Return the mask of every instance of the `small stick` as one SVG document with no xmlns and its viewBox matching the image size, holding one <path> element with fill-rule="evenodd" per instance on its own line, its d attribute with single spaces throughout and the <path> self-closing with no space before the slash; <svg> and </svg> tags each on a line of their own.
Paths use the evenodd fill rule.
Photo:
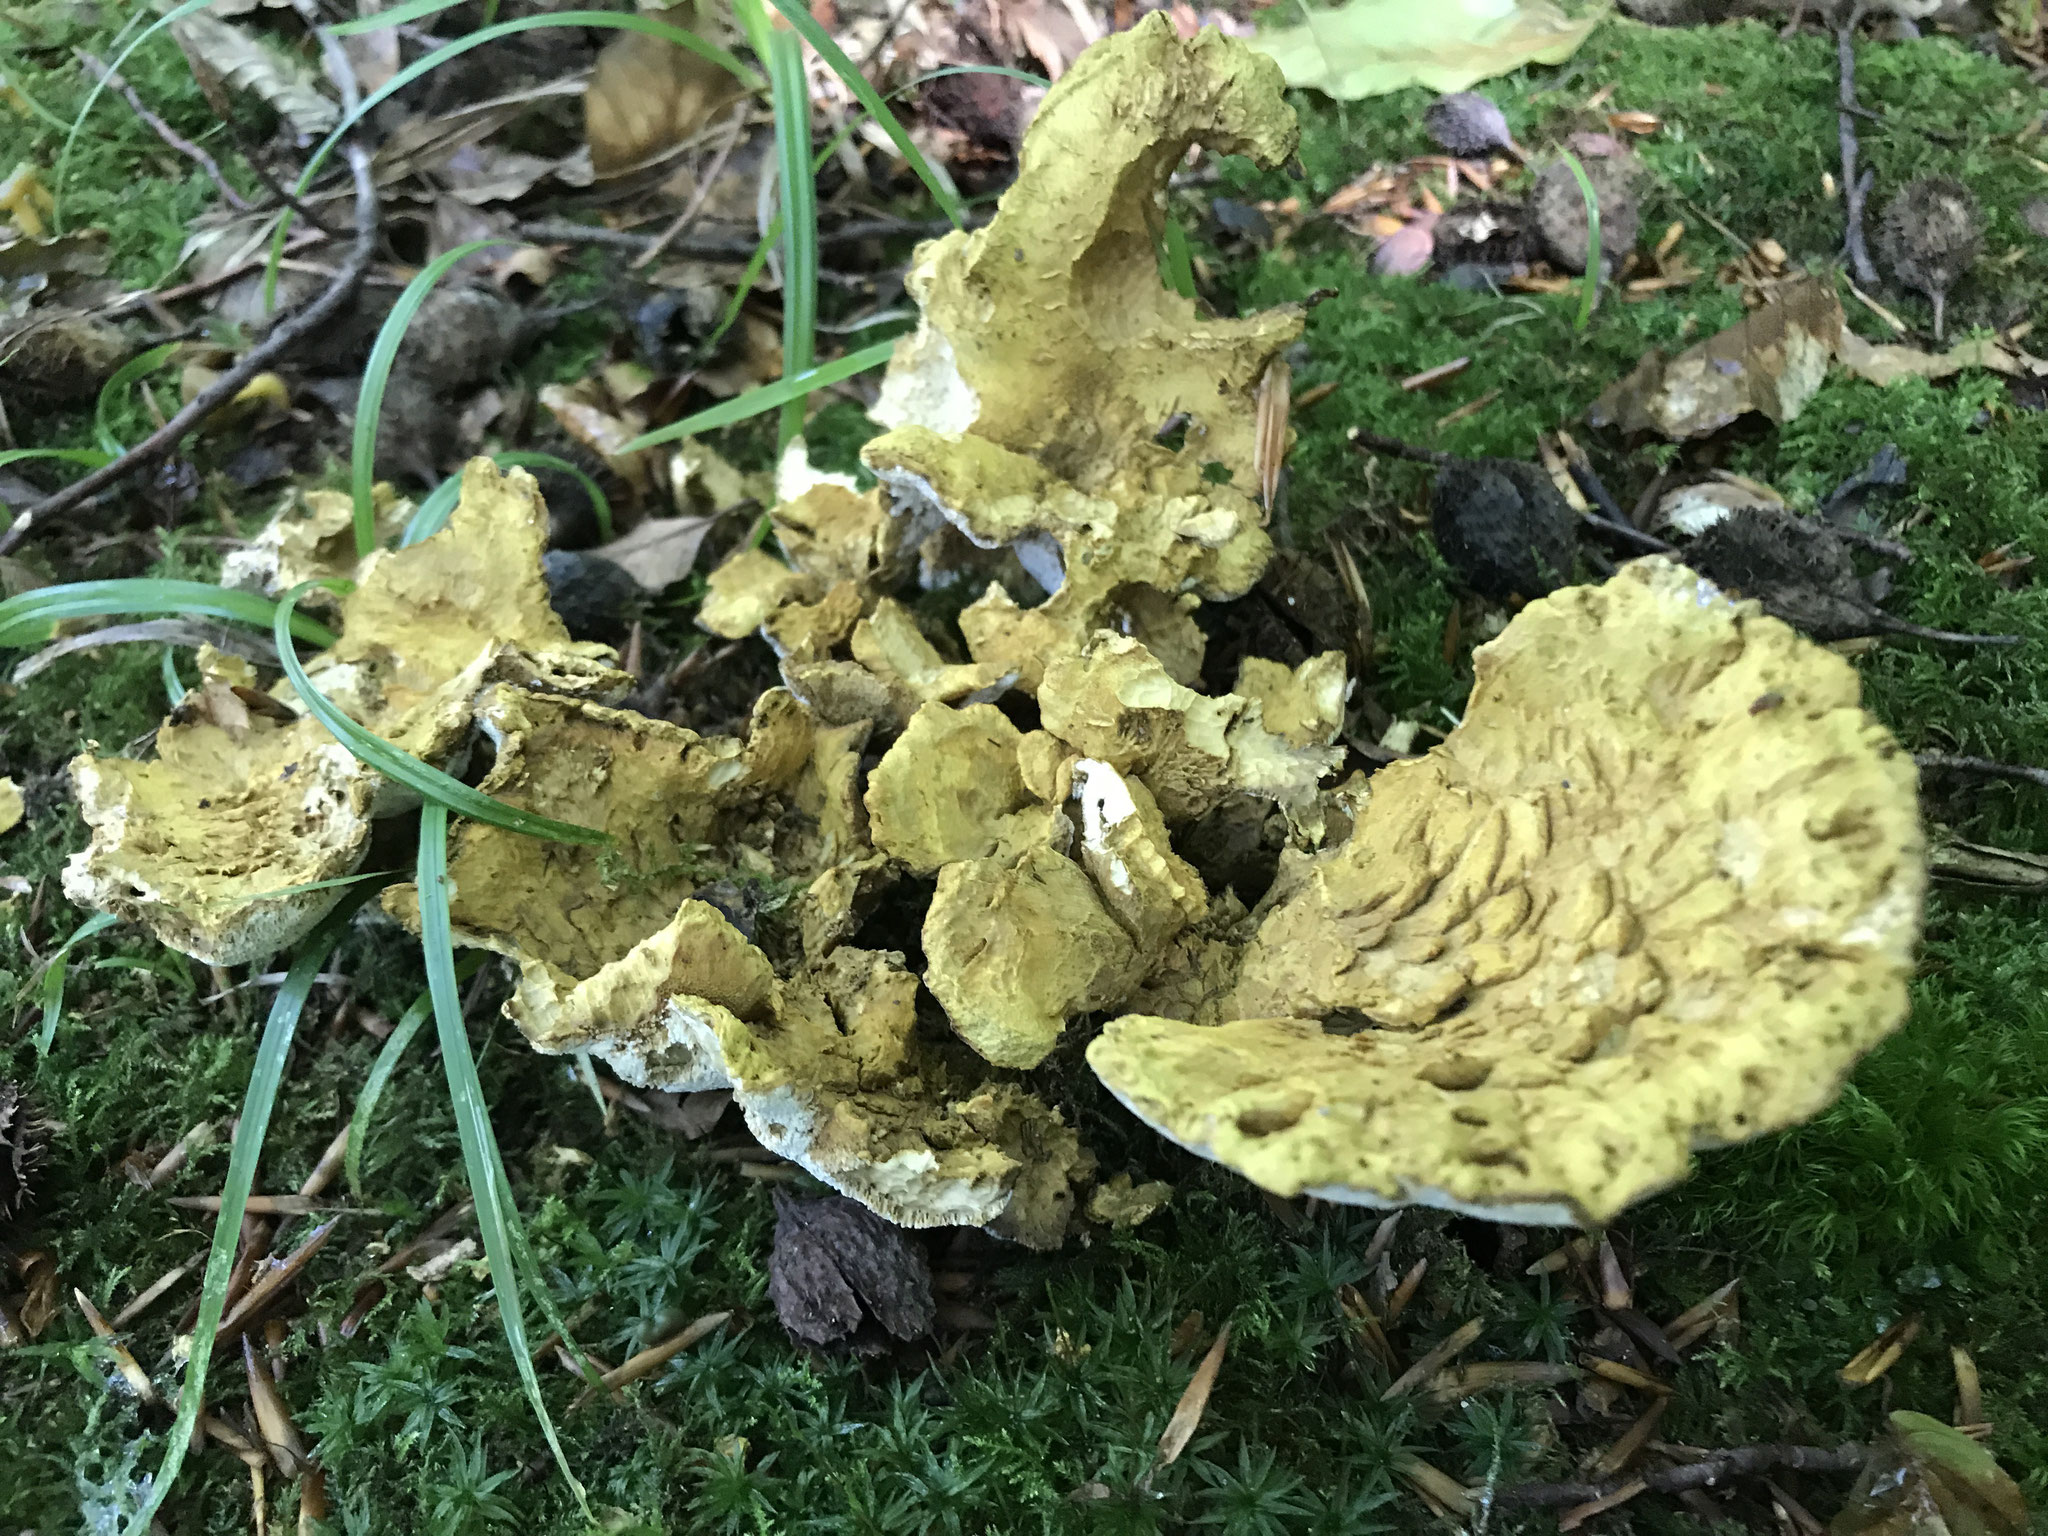
<svg viewBox="0 0 2048 1536">
<path fill-rule="evenodd" d="M 1914 760 L 1920 768 L 1961 772 L 2028 781 L 2048 788 L 2048 769 L 2030 765 L 2004 763 L 1980 757 L 1934 753 L 1915 754 Z"/>
<path fill-rule="evenodd" d="M 333 1234 L 337 1221 L 331 1220 L 316 1228 L 300 1247 L 249 1288 L 217 1328 L 215 1342 L 218 1347 L 245 1330 L 261 1311 L 298 1277 L 312 1258 Z"/>
<path fill-rule="evenodd" d="M 1423 448 L 1395 439 L 1369 432 L 1362 428 L 1354 427 L 1347 431 L 1347 440 L 1359 450 L 1440 466 L 1452 461 L 1453 455 L 1439 451 Z"/>
<path fill-rule="evenodd" d="M 1864 10 L 1860 0 L 1850 6 L 1845 20 L 1836 27 L 1839 81 L 1838 100 L 1838 129 L 1845 208 L 1845 250 L 1855 282 L 1865 288 L 1874 287 L 1880 278 L 1866 246 L 1863 224 L 1865 199 L 1871 184 L 1858 172 L 1859 145 L 1855 126 L 1856 102 L 1854 35 Z"/>
<path fill-rule="evenodd" d="M 203 1249 L 200 1254 L 169 1271 L 134 1298 L 115 1315 L 111 1324 L 117 1329 L 124 1328 L 143 1314 L 171 1288 L 203 1263 L 206 1255 Z"/>
<path fill-rule="evenodd" d="M 1476 1318 L 1462 1325 L 1425 1354 L 1382 1392 L 1380 1402 L 1387 1402 L 1401 1396 L 1432 1377 L 1440 1369 L 1452 1362 L 1478 1339 L 1483 1329 L 1483 1323 Z"/>
<path fill-rule="evenodd" d="M 107 1343 L 113 1354 L 120 1373 L 142 1403 L 156 1404 L 158 1395 L 149 1377 L 140 1367 L 128 1349 L 118 1341 L 113 1328 L 81 1289 L 74 1288 L 74 1300 L 96 1335 Z"/>
<path fill-rule="evenodd" d="M 647 246 L 629 265 L 630 270 L 642 270 L 692 224 L 700 212 L 743 133 L 751 107 L 751 101 L 743 101 L 732 115 L 727 135 L 694 190 L 690 201 L 672 223 Z"/>
<path fill-rule="evenodd" d="M 119 73 L 85 50 L 74 50 L 77 57 L 101 84 L 114 88 L 125 98 L 139 119 L 156 133 L 163 142 L 198 165 L 214 184 L 228 203 L 238 211 L 249 211 L 250 205 L 225 178 L 217 162 L 200 147 L 176 133 L 167 123 L 146 108 L 134 90 Z"/>
<path fill-rule="evenodd" d="M 21 513 L 0 536 L 0 555 L 10 552 L 31 529 L 49 521 L 175 449 L 187 433 L 233 399 L 255 377 L 308 336 L 324 328 L 350 298 L 375 255 L 379 215 L 378 199 L 368 152 L 352 144 L 346 149 L 357 190 L 355 241 L 348 261 L 333 284 L 303 309 L 270 329 L 267 335 L 159 429 L 107 465 L 88 474 Z"/>
<path fill-rule="evenodd" d="M 734 1315 L 729 1309 L 700 1317 L 669 1339 L 636 1354 L 617 1367 L 606 1371 L 600 1376 L 598 1386 L 587 1388 L 572 1405 L 572 1412 L 586 1402 L 600 1389 L 611 1391 L 647 1376 L 678 1354 L 726 1324 Z"/>
<path fill-rule="evenodd" d="M 1698 1461 L 1642 1474 L 1646 1492 L 1669 1493 L 1716 1486 L 1728 1478 L 1782 1468 L 1813 1472 L 1842 1472 L 1860 1469 L 1870 1459 L 1870 1446 L 1850 1444 L 1832 1449 L 1787 1445 L 1752 1446 L 1711 1453 Z M 1497 1488 L 1493 1503 L 1503 1507 L 1535 1507 L 1583 1504 L 1608 1496 L 1624 1484 L 1576 1483 L 1528 1483 Z"/>
<path fill-rule="evenodd" d="M 2025 637 L 2018 635 L 1984 635 L 1946 631 L 1910 623 L 1879 611 L 1873 611 L 1870 618 L 1878 629 L 1920 638 L 1951 643 L 1996 646 L 2015 646 L 2023 643 Z"/>
</svg>

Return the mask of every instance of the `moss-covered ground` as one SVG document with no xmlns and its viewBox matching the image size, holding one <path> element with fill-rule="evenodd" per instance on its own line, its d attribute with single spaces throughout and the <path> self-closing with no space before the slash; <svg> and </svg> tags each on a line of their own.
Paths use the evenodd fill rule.
<svg viewBox="0 0 2048 1536">
<path fill-rule="evenodd" d="M 1041 1074 L 1113 1167 L 1173 1181 L 1173 1206 L 1145 1226 L 1046 1258 L 1004 1253 L 977 1304 L 993 1323 L 921 1369 L 807 1356 L 777 1329 L 764 1294 L 772 1189 L 625 1114 L 609 1125 L 560 1065 L 534 1057 L 480 1009 L 472 1025 L 499 1137 L 557 1299 L 590 1347 L 614 1361 L 701 1312 L 737 1306 L 746 1319 L 614 1400 L 571 1411 L 575 1381 L 546 1377 L 568 1451 L 608 1532 L 1176 1531 L 1360 1533 L 1437 1525 L 1395 1468 L 1411 1452 L 1468 1481 L 1575 1475 L 1535 1396 L 1479 1398 L 1452 1410 L 1386 1404 L 1353 1365 L 1333 1291 L 1357 1275 L 1374 1216 L 1328 1207 L 1289 1223 L 1243 1182 L 1134 1130 L 1067 1049 Z M 2048 1507 L 2048 923 L 2037 900 L 1936 892 L 1910 1024 L 1863 1065 L 1839 1104 L 1802 1131 L 1703 1158 L 1696 1178 L 1624 1219 L 1644 1312 L 1664 1318 L 1740 1276 L 1741 1332 L 1691 1356 L 1658 1435 L 1695 1446 L 1872 1436 L 1891 1406 L 1950 1415 L 1952 1344 L 1979 1362 L 1994 1452 Z M 1588 98 L 1659 115 L 1645 229 L 1680 219 L 1700 283 L 1637 303 L 1606 302 L 1581 334 L 1574 296 L 1502 297 L 1371 275 L 1356 241 L 1313 226 L 1276 253 L 1201 250 L 1213 300 L 1229 309 L 1335 290 L 1313 313 L 1295 388 L 1338 387 L 1299 415 L 1289 500 L 1298 541 L 1337 526 L 1362 548 L 1382 650 L 1370 684 L 1393 713 L 1430 720 L 1462 707 L 1470 647 L 1442 641 L 1455 599 L 1426 540 L 1397 530 L 1424 493 L 1420 470 L 1363 464 L 1343 442 L 1350 424 L 1459 452 L 1527 455 L 1537 430 L 1568 425 L 1649 346 L 1675 347 L 1734 320 L 1741 304 L 1710 275 L 1735 249 L 1707 218 L 1821 264 L 1839 244 L 1839 209 L 1820 190 L 1835 153 L 1833 49 L 1754 26 L 1662 33 L 1610 23 L 1568 65 L 1489 83 L 1525 144 L 1594 124 Z M 117 930 L 81 947 L 51 1051 L 38 1062 L 34 1000 L 25 996 L 0 1058 L 61 1123 L 33 1217 L 14 1241 L 53 1254 L 63 1308 L 39 1342 L 0 1355 L 0 1531 L 98 1529 L 159 1455 L 167 1417 L 132 1402 L 67 1297 L 76 1284 L 110 1313 L 206 1242 L 205 1221 L 165 1200 L 218 1189 L 228 1154 L 219 1140 L 155 1192 L 124 1178 L 122 1159 L 237 1111 L 266 988 L 223 1004 L 209 975 Z M 437 1060 L 423 1037 L 392 1083 L 364 1162 L 364 1196 L 310 1268 L 304 1307 L 283 1345 L 283 1395 L 326 1466 L 333 1526 L 351 1532 L 581 1529 L 574 1505 L 545 1457 L 480 1278 L 460 1266 L 428 1294 L 402 1277 L 346 1338 L 340 1328 L 367 1270 L 462 1195 L 459 1150 Z M 1737 432 L 1719 461 L 1809 504 L 1889 440 L 1911 461 L 1911 483 L 1890 513 L 1912 523 L 1895 612 L 1930 626 L 2024 634 L 2016 651 L 1886 644 L 1860 660 L 1870 704 L 1908 746 L 2048 764 L 2048 586 L 1998 584 L 1974 563 L 1994 547 L 2048 545 L 2048 414 L 2020 408 L 1999 379 L 1878 388 L 1837 376 L 1789 428 Z M 1937 40 L 1864 50 L 1865 147 L 1884 187 L 1931 168 L 1969 181 L 1989 210 L 1987 257 L 1951 302 L 1953 324 L 2011 323 L 2048 287 L 2048 260 L 2019 217 L 2043 179 L 2025 138 L 2040 102 L 2022 74 Z M 0 850 L 40 895 L 0 903 L 0 998 L 78 923 L 52 876 L 82 833 L 49 772 L 86 739 L 114 747 L 142 736 L 163 706 L 154 653 L 106 651 L 0 692 L 0 766 L 33 787 L 30 819 Z M 357 1011 L 395 1018 L 422 986 L 416 952 L 373 933 L 339 953 L 353 1000 L 317 993 L 291 1061 L 258 1188 L 294 1189 L 350 1111 L 377 1047 Z M 1566 1359 L 1588 1319 L 1551 1284 L 1494 1261 L 1492 1232 L 1411 1214 L 1392 1258 L 1433 1264 L 1395 1338 L 1410 1357 L 1470 1316 L 1487 1329 L 1471 1358 Z M 134 282 L 161 274 L 202 194 L 138 126 L 107 110 L 75 171 Z M 1419 93 L 1342 108 L 1304 98 L 1303 183 L 1226 166 L 1238 195 L 1323 197 L 1370 164 L 1422 152 Z M 2035 787 L 1930 784 L 1929 812 L 1970 838 L 2048 853 L 2048 814 Z M 1228 1360 L 1188 1454 L 1143 1478 L 1194 1360 L 1168 1343 L 1187 1313 L 1235 1324 Z M 195 1457 L 164 1521 L 179 1534 L 248 1528 L 249 1476 L 216 1446 Z M 1925 1331 L 1878 1388 L 1844 1387 L 1837 1367 L 1907 1312 Z M 1625 505 L 1672 452 L 1593 439 L 1594 456 Z M 211 122 L 170 56 L 130 71 L 188 132 Z M 129 1341 L 146 1367 L 162 1364 L 189 1289 L 144 1316 Z M 1679 1529 L 1691 1519 L 1647 1498 L 1606 1519 L 1609 1529 Z M 1472 367 L 1435 395 L 1403 394 L 1400 377 L 1469 353 Z M 153 548 L 115 547 L 90 574 L 140 574 Z M 49 72 L 24 78 L 61 115 L 70 88 Z M 148 170 L 169 171 L 141 206 L 114 196 Z M 56 137 L 17 117 L 9 134 L 48 157 Z M 1845 1484 L 1794 1484 L 1825 1519 Z M 240 1401 L 240 1365 L 219 1362 L 216 1400 Z M 1499 1514 L 1495 1529 L 1549 1529 L 1554 1516 Z M 1442 415 L 1497 388 L 1494 402 L 1439 432 Z M 1768 1526 L 1764 1505 L 1733 1506 L 1730 1529 Z M 1889 291 L 1883 301 L 1922 322 L 1920 300 Z M 1524 1261 L 1563 1236 L 1531 1233 Z"/>
</svg>

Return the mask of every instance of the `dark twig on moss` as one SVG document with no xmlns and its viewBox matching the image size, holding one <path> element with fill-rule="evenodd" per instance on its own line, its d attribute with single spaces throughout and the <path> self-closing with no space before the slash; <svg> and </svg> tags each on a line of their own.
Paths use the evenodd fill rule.
<svg viewBox="0 0 2048 1536">
<path fill-rule="evenodd" d="M 2023 643 L 2024 637 L 2020 635 L 1982 634 L 1949 631 L 1918 625 L 1873 609 L 1870 620 L 1874 628 L 1887 632 L 1949 643 L 1995 646 L 2015 646 Z"/>
<path fill-rule="evenodd" d="M 235 364 L 148 437 L 111 461 L 21 513 L 0 536 L 0 555 L 11 551 L 33 528 L 41 526 L 173 450 L 187 433 L 235 398 L 258 374 L 332 319 L 355 292 L 375 253 L 378 229 L 378 201 L 369 152 L 353 144 L 346 150 L 356 187 L 355 240 L 349 259 L 331 284 L 300 311 L 277 324 Z"/>
<path fill-rule="evenodd" d="M 2006 763 L 1974 756 L 1933 753 L 1915 754 L 1915 763 L 1923 769 L 1950 771 L 2028 781 L 2048 788 L 2048 768 L 2022 764 Z"/>
<path fill-rule="evenodd" d="M 1835 27 L 1839 69 L 1838 124 L 1845 217 L 1844 249 L 1856 282 L 1867 289 L 1878 282 L 1878 272 L 1869 253 L 1864 234 L 1864 208 L 1874 178 L 1859 171 L 1859 146 L 1855 123 L 1857 108 L 1855 80 L 1854 36 L 1864 8 L 1860 3 L 1850 5 Z"/>
<path fill-rule="evenodd" d="M 1758 1445 L 1711 1453 L 1697 1461 L 1639 1475 L 1646 1492 L 1671 1493 L 1715 1486 L 1729 1478 L 1783 1468 L 1812 1472 L 1845 1472 L 1859 1469 L 1868 1461 L 1872 1448 L 1860 1443 L 1830 1449 L 1793 1445 Z M 1495 1507 L 1552 1507 L 1590 1503 L 1615 1493 L 1636 1478 L 1604 1483 L 1526 1483 L 1498 1488 L 1491 1497 Z"/>
<path fill-rule="evenodd" d="M 97 80 L 119 92 L 127 101 L 137 117 L 167 145 L 199 166 L 220 192 L 230 206 L 239 211 L 248 211 L 250 205 L 227 180 L 216 161 L 197 145 L 178 134 L 145 106 L 135 91 L 121 75 L 92 54 L 83 50 L 74 50 L 78 59 Z"/>
<path fill-rule="evenodd" d="M 1347 440 L 1359 450 L 1435 465 L 1440 467 L 1452 461 L 1453 455 L 1436 450 L 1428 449 L 1353 427 L 1347 431 Z"/>
</svg>

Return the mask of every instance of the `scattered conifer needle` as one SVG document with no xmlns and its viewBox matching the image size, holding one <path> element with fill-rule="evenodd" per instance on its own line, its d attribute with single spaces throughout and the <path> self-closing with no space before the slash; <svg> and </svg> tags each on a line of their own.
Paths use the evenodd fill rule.
<svg viewBox="0 0 2048 1536">
<path fill-rule="evenodd" d="M 1429 1260 L 1425 1257 L 1418 1260 L 1405 1274 L 1388 1299 L 1383 1320 L 1385 1327 L 1392 1327 L 1398 1320 L 1412 1301 L 1429 1267 Z"/>
<path fill-rule="evenodd" d="M 1394 1459 L 1393 1469 L 1421 1492 L 1425 1498 L 1450 1516 L 1463 1517 L 1473 1513 L 1473 1503 L 1470 1490 L 1442 1470 L 1411 1454 L 1403 1454 Z"/>
<path fill-rule="evenodd" d="M 1957 1398 L 1954 1422 L 1959 1427 L 1980 1424 L 1984 1418 L 1979 1372 L 1970 1354 L 1961 1346 L 1952 1346 L 1951 1355 L 1957 1390 Z"/>
<path fill-rule="evenodd" d="M 1156 1466 L 1165 1467 L 1176 1461 L 1192 1438 L 1203 1416 L 1225 1354 L 1232 1326 L 1227 1321 L 1220 1328 L 1216 1339 L 1203 1358 L 1179 1401 L 1159 1442 Z"/>
<path fill-rule="evenodd" d="M 263 1465 L 266 1459 L 264 1453 L 256 1448 L 253 1443 L 217 1415 L 209 1413 L 202 1416 L 200 1426 L 205 1434 L 225 1446 L 245 1464 L 254 1467 Z"/>
<path fill-rule="evenodd" d="M 1645 1372 L 1639 1371 L 1623 1363 L 1592 1355 L 1583 1355 L 1582 1362 L 1592 1373 L 1617 1384 L 1661 1395 L 1667 1394 L 1672 1390 L 1670 1386 Z"/>
<path fill-rule="evenodd" d="M 572 1411 L 584 1405 L 600 1389 L 610 1392 L 645 1377 L 728 1322 L 734 1314 L 730 1309 L 705 1315 L 695 1320 L 669 1339 L 639 1352 L 617 1367 L 605 1371 L 599 1379 L 598 1387 L 588 1388 L 572 1406 Z"/>
<path fill-rule="evenodd" d="M 1595 1480 L 1611 1478 L 1625 1469 L 1643 1449 L 1659 1421 L 1670 1405 L 1671 1398 L 1664 1396 L 1657 1398 L 1617 1441 L 1588 1469 Z"/>
<path fill-rule="evenodd" d="M 306 1460 L 304 1444 L 267 1368 L 259 1362 L 250 1340 L 244 1335 L 242 1341 L 246 1379 L 257 1426 L 281 1475 L 293 1477 Z"/>
<path fill-rule="evenodd" d="M 1378 1224 L 1363 1256 L 1363 1264 L 1369 1270 L 1386 1254 L 1398 1229 L 1403 1212 L 1397 1209 Z"/>
<path fill-rule="evenodd" d="M 1870 1345 L 1856 1354 L 1839 1372 L 1839 1379 L 1849 1386 L 1865 1386 L 1876 1382 L 1896 1364 L 1905 1350 L 1919 1335 L 1922 1325 L 1917 1315 L 1910 1315 L 1892 1325 Z"/>
<path fill-rule="evenodd" d="M 201 1251 L 183 1264 L 176 1266 L 139 1294 L 118 1312 L 112 1320 L 112 1326 L 117 1329 L 124 1328 L 138 1318 L 176 1284 L 190 1274 L 204 1262 L 205 1252 Z"/>
<path fill-rule="evenodd" d="M 282 1290 L 294 1281 L 335 1230 L 337 1220 L 330 1220 L 320 1226 L 291 1254 L 251 1287 L 234 1306 L 216 1332 L 216 1345 L 222 1344 L 247 1327 Z"/>
<path fill-rule="evenodd" d="M 1429 1379 L 1453 1360 L 1479 1338 L 1484 1326 L 1480 1319 L 1473 1319 L 1462 1325 L 1419 1359 L 1383 1392 L 1380 1400 L 1386 1402 L 1403 1395 Z"/>
<path fill-rule="evenodd" d="M 1631 1500 L 1644 1491 L 1649 1485 L 1638 1478 L 1599 1498 L 1576 1506 L 1561 1513 L 1559 1520 L 1559 1530 L 1566 1532 L 1576 1530 L 1588 1520 Z"/>
<path fill-rule="evenodd" d="M 1731 1302 L 1741 1283 L 1739 1278 L 1726 1283 L 1672 1320 L 1664 1329 L 1674 1348 L 1681 1351 L 1700 1338 L 1718 1322 Z"/>
<path fill-rule="evenodd" d="M 141 1402 L 153 1406 L 159 1399 L 153 1384 L 128 1350 L 115 1337 L 115 1331 L 81 1289 L 74 1288 L 74 1300 L 96 1335 L 107 1343 L 122 1376 Z"/>
</svg>

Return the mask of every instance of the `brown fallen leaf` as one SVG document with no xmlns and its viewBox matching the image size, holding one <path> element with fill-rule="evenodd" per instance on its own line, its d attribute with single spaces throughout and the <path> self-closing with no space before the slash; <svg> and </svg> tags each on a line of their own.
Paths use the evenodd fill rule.
<svg viewBox="0 0 2048 1536">
<path fill-rule="evenodd" d="M 648 594 L 658 594 L 690 573 L 705 538 L 718 519 L 710 516 L 682 516 L 666 518 L 648 518 L 624 535 L 589 553 L 619 566 Z"/>
<path fill-rule="evenodd" d="M 630 32 L 617 35 L 601 49 L 585 95 L 585 123 L 594 174 L 600 177 L 616 175 L 682 144 L 736 97 L 738 84 L 721 66 L 663 39 Z M 657 14 L 661 19 L 688 30 L 703 30 L 697 6 L 691 2 Z"/>
<path fill-rule="evenodd" d="M 1387 1300 L 1383 1322 L 1389 1327 L 1394 1325 L 1412 1301 L 1429 1267 L 1429 1261 L 1426 1257 L 1417 1260 L 1404 1275 Z"/>
<path fill-rule="evenodd" d="M 1979 1371 L 1971 1355 L 1961 1346 L 1952 1346 L 1951 1352 L 1953 1369 L 1957 1387 L 1957 1397 L 1954 1421 L 1958 1427 L 1979 1424 L 1984 1417 Z"/>
<path fill-rule="evenodd" d="M 244 1333 L 242 1341 L 246 1380 L 258 1428 L 281 1476 L 294 1477 L 307 1458 L 305 1446 L 269 1371 L 261 1366 L 248 1336 Z"/>
<path fill-rule="evenodd" d="M 1746 414 L 1757 411 L 1781 426 L 1795 418 L 1818 389 L 1844 333 L 1842 310 L 1830 278 L 1807 278 L 1782 286 L 1771 300 L 1732 326 L 1669 360 L 1653 349 L 1638 366 L 1599 397 L 1587 415 L 1590 423 L 1630 432 L 1651 431 L 1675 440 L 1710 435 Z"/>
<path fill-rule="evenodd" d="M 1987 1450 L 1961 1431 L 1922 1414 L 1898 1410 L 1889 1415 L 1889 1433 L 1875 1447 L 1846 1504 L 1829 1529 L 1836 1536 L 1947 1536 L 1951 1533 L 1969 1533 L 1973 1536 L 2021 1536 L 2028 1528 L 2028 1511 L 2021 1490 Z"/>
<path fill-rule="evenodd" d="M 1725 1318 L 1733 1315 L 1736 1296 L 1741 1283 L 1739 1278 L 1723 1285 L 1673 1319 L 1664 1330 L 1674 1349 L 1682 1352 L 1714 1328 Z"/>
<path fill-rule="evenodd" d="M 2038 377 L 2048 374 L 2048 363 L 1994 337 L 1973 338 L 1958 343 L 1944 352 L 1934 353 L 1899 344 L 1872 344 L 1844 328 L 1837 347 L 1837 355 L 1843 366 L 1859 377 L 1882 386 L 1910 378 L 1941 379 L 1968 368 L 1981 368 L 2012 377 Z"/>
<path fill-rule="evenodd" d="M 1179 1401 L 1159 1442 L 1155 1467 L 1172 1465 L 1183 1452 L 1198 1427 L 1215 1384 L 1229 1341 L 1231 1324 L 1226 1322 L 1200 1363 Z"/>
<path fill-rule="evenodd" d="M 128 1349 L 117 1340 L 113 1329 L 82 1290 L 74 1288 L 74 1300 L 95 1334 L 108 1344 L 121 1375 L 142 1403 L 152 1405 L 158 1401 L 158 1395 L 149 1377 L 140 1367 Z"/>
<path fill-rule="evenodd" d="M 1670 1397 L 1658 1397 L 1618 1440 L 1588 1467 L 1589 1475 L 1597 1481 L 1603 1481 L 1623 1471 L 1645 1447 L 1658 1422 L 1670 1406 Z"/>
<path fill-rule="evenodd" d="M 1669 1394 L 1672 1389 L 1669 1385 L 1648 1374 L 1620 1362 L 1593 1355 L 1583 1355 L 1581 1359 L 1586 1368 L 1598 1376 L 1611 1382 L 1660 1395 Z"/>
<path fill-rule="evenodd" d="M 1204 1324 L 1203 1314 L 1198 1310 L 1192 1310 L 1177 1325 L 1169 1340 L 1169 1358 L 1176 1358 L 1193 1348 L 1203 1332 Z"/>
<path fill-rule="evenodd" d="M 1643 1492 L 1648 1486 L 1645 1481 L 1639 1479 L 1630 1482 L 1599 1498 L 1571 1507 L 1559 1515 L 1559 1530 L 1565 1532 L 1574 1531 L 1593 1517 L 1622 1505 Z"/>
</svg>

